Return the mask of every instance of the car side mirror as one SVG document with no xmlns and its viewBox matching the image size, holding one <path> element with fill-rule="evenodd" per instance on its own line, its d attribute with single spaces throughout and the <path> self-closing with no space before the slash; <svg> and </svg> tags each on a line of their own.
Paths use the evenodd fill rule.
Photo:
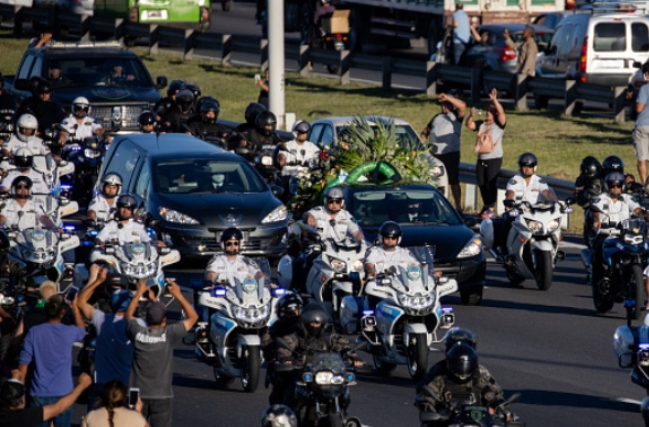
<svg viewBox="0 0 649 427">
<path fill-rule="evenodd" d="M 633 366 L 633 353 L 631 352 L 627 352 L 620 354 L 618 358 L 619 366 L 621 368 L 625 369 L 632 368 Z"/>
<path fill-rule="evenodd" d="M 465 216 L 463 219 L 465 225 L 470 228 L 474 227 L 477 223 L 476 219 L 474 217 L 470 216 Z"/>
<path fill-rule="evenodd" d="M 280 186 L 271 184 L 270 187 L 271 191 L 275 197 L 281 197 L 284 193 L 284 188 Z"/>
<path fill-rule="evenodd" d="M 168 86 L 168 81 L 166 76 L 158 76 L 156 79 L 156 87 L 159 89 L 163 89 Z"/>
</svg>

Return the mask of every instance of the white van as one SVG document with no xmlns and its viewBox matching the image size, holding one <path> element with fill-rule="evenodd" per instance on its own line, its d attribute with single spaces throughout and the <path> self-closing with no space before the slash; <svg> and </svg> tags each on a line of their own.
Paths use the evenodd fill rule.
<svg viewBox="0 0 649 427">
<path fill-rule="evenodd" d="M 547 48 L 537 59 L 537 75 L 542 77 L 575 79 L 584 82 L 611 86 L 627 86 L 629 79 L 636 71 L 634 62 L 644 63 L 649 57 L 649 17 L 631 13 L 599 14 L 596 10 L 568 15 L 559 23 Z"/>
</svg>

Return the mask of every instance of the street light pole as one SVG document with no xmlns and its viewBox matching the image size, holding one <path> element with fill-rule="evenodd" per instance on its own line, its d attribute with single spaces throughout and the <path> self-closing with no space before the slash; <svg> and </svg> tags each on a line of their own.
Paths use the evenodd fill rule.
<svg viewBox="0 0 649 427">
<path fill-rule="evenodd" d="M 284 0 L 268 0 L 268 31 L 269 53 L 269 104 L 270 110 L 276 115 L 278 122 L 278 129 L 284 129 L 285 125 L 285 74 L 284 29 Z"/>
</svg>

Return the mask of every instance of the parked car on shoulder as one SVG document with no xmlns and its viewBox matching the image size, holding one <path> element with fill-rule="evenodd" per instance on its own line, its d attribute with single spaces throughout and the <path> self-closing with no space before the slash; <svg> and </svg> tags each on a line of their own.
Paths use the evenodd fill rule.
<svg viewBox="0 0 649 427">
<path fill-rule="evenodd" d="M 337 145 L 339 141 L 339 135 L 358 117 L 350 116 L 337 116 L 316 120 L 311 123 L 311 130 L 307 139 L 327 150 Z M 403 120 L 384 116 L 365 116 L 364 118 L 371 125 L 375 127 L 377 122 L 386 125 L 392 121 L 396 129 L 397 136 L 401 139 L 402 143 L 420 149 L 424 147 L 417 133 L 408 122 Z M 436 185 L 438 189 L 445 197 L 449 197 L 448 175 L 442 162 L 431 155 L 429 159 L 431 175 L 437 179 Z"/>
<path fill-rule="evenodd" d="M 115 172 L 122 178 L 123 184 L 122 192 L 132 194 L 138 201 L 139 205 L 156 220 L 160 220 L 159 235 L 169 246 L 179 250 L 183 258 L 201 258 L 223 252 L 220 242 L 221 233 L 227 228 L 236 227 L 243 231 L 242 253 L 246 255 L 279 258 L 285 251 L 284 237 L 287 229 L 288 214 L 285 207 L 277 197 L 281 194 L 282 188 L 268 185 L 257 171 L 242 157 L 218 148 L 211 144 L 186 134 L 131 134 L 118 137 L 112 143 L 105 159 L 100 176 Z"/>
</svg>

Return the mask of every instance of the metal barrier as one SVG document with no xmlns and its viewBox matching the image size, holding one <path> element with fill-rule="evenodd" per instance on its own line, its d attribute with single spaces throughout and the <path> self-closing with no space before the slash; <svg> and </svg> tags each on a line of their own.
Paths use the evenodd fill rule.
<svg viewBox="0 0 649 427">
<path fill-rule="evenodd" d="M 286 58 L 298 60 L 301 75 L 306 76 L 310 74 L 309 61 L 324 64 L 338 75 L 341 84 L 348 84 L 350 80 L 350 67 L 382 72 L 382 86 L 386 91 L 392 87 L 393 73 L 425 77 L 426 83 L 425 91 L 428 97 L 434 97 L 442 86 L 445 90 L 452 87 L 470 90 L 472 102 L 479 101 L 481 92 L 494 87 L 500 90 L 509 92 L 515 101 L 516 109 L 527 110 L 527 94 L 533 94 L 536 108 L 545 108 L 549 99 L 554 98 L 563 100 L 565 114 L 577 113 L 578 101 L 590 101 L 606 103 L 613 109 L 615 122 L 625 121 L 625 87 L 601 86 L 577 81 L 524 76 L 475 68 L 387 57 L 380 57 L 352 53 L 346 50 L 341 51 L 313 48 L 309 46 L 289 46 L 286 50 Z M 127 44 L 137 38 L 149 38 L 149 51 L 151 55 L 158 54 L 160 42 L 182 45 L 184 59 L 191 59 L 196 47 L 221 50 L 220 62 L 230 64 L 232 52 L 261 54 L 260 66 L 265 69 L 268 64 L 268 41 L 257 36 L 251 36 L 204 33 L 194 30 L 150 24 L 135 23 L 122 19 L 109 19 L 96 16 L 82 16 L 51 9 L 37 8 L 9 5 L 0 5 L 0 17 L 7 21 L 13 20 L 15 33 L 22 33 L 23 22 L 30 21 L 48 22 L 53 28 L 67 27 L 77 29 L 82 40 L 88 40 L 91 32 L 111 37 Z"/>
</svg>

